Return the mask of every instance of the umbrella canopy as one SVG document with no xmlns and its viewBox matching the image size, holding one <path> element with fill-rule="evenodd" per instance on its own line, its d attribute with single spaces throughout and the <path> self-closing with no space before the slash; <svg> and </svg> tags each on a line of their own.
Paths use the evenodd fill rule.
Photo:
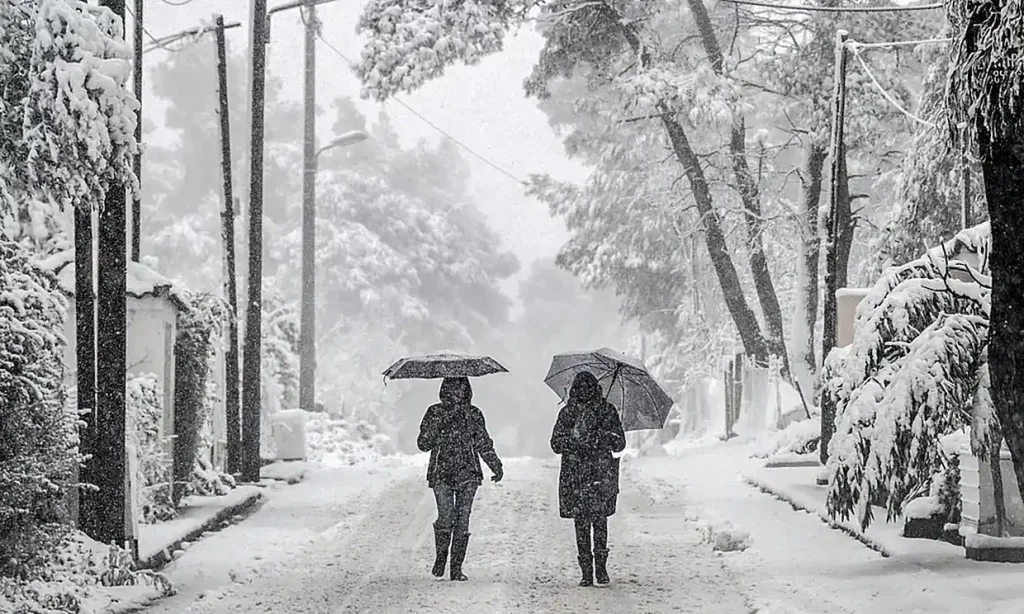
<svg viewBox="0 0 1024 614">
<path fill-rule="evenodd" d="M 607 400 L 619 409 L 624 430 L 662 429 L 674 402 L 649 373 L 643 362 L 608 348 L 595 350 L 565 353 L 554 356 L 545 383 L 565 401 L 572 383 L 578 372 L 589 371 L 597 377 Z"/>
<path fill-rule="evenodd" d="M 452 352 L 441 352 L 432 354 L 402 358 L 383 371 L 384 379 L 435 379 L 453 377 L 476 377 L 496 373 L 509 372 L 506 368 L 494 359 L 486 356 L 469 355 Z"/>
</svg>

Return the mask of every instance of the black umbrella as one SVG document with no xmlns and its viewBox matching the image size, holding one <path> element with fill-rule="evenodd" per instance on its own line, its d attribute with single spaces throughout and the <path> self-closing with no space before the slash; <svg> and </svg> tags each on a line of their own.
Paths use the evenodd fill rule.
<svg viewBox="0 0 1024 614">
<path fill-rule="evenodd" d="M 464 354 L 452 352 L 441 352 L 432 354 L 401 358 L 382 373 L 385 379 L 434 379 L 454 377 L 478 377 L 496 373 L 509 372 L 506 368 L 491 357 Z"/>
<path fill-rule="evenodd" d="M 663 427 L 674 402 L 649 373 L 643 362 L 611 349 L 603 348 L 598 350 L 565 353 L 554 356 L 545 383 L 565 401 L 574 378 L 581 372 L 588 371 L 597 377 L 607 400 L 619 409 L 624 430 L 636 430 L 659 429 Z"/>
</svg>

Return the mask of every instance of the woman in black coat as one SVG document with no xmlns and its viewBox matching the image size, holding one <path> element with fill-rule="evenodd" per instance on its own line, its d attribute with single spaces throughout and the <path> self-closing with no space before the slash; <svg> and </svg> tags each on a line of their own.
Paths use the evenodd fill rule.
<svg viewBox="0 0 1024 614">
<path fill-rule="evenodd" d="M 481 457 L 492 471 L 493 482 L 499 482 L 503 476 L 502 464 L 494 449 L 492 440 L 488 433 L 482 412 L 472 404 L 472 390 L 468 378 L 445 378 L 440 386 L 439 403 L 429 407 L 421 423 L 417 444 L 421 451 L 430 452 L 427 480 L 435 495 L 438 515 L 434 525 L 436 557 L 431 574 L 442 578 L 450 554 L 450 580 L 464 581 L 468 578 L 461 571 L 467 549 L 469 536 L 469 521 L 475 492 L 482 483 Z"/>
<path fill-rule="evenodd" d="M 581 586 L 593 586 L 596 573 L 597 584 L 606 584 L 610 582 L 606 567 L 608 552 L 608 527 L 607 518 L 615 513 L 617 500 L 619 463 L 612 453 L 622 451 L 625 447 L 624 431 L 616 408 L 604 399 L 597 379 L 591 372 L 581 372 L 575 377 L 566 403 L 559 413 L 551 438 L 551 447 L 554 453 L 562 456 L 559 480 L 559 504 L 561 517 L 574 519 L 579 562 L 582 573 Z"/>
</svg>

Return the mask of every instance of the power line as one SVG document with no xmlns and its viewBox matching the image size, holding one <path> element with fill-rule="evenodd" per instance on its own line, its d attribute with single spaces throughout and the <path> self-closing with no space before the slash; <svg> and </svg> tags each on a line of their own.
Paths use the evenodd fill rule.
<svg viewBox="0 0 1024 614">
<path fill-rule="evenodd" d="M 518 183 L 522 185 L 528 185 L 526 181 L 521 180 L 512 173 L 503 168 L 477 152 L 456 138 L 432 121 L 400 99 L 392 95 L 389 100 L 392 100 L 404 108 L 429 126 L 448 139 L 457 146 L 498 172 Z M 318 33 L 319 40 L 353 68 L 355 63 L 336 47 L 324 38 L 322 34 Z"/>
<path fill-rule="evenodd" d="M 922 5 L 899 6 L 857 7 L 836 7 L 781 5 L 753 0 L 721 0 L 725 2 L 733 4 L 766 8 L 783 11 L 853 13 L 859 12 L 866 13 L 901 12 L 910 11 L 936 10 L 945 8 L 944 4 L 939 3 Z"/>
</svg>

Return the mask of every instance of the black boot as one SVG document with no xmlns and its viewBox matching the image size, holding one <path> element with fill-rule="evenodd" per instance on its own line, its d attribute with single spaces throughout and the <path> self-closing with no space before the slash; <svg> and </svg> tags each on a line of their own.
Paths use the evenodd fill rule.
<svg viewBox="0 0 1024 614">
<path fill-rule="evenodd" d="M 608 527 L 607 518 L 602 518 L 594 520 L 593 527 L 593 549 L 595 565 L 595 573 L 597 585 L 608 585 L 610 581 L 607 570 L 608 544 Z"/>
<path fill-rule="evenodd" d="M 434 528 L 436 557 L 431 574 L 436 577 L 443 577 L 446 565 L 448 561 L 449 549 L 452 539 L 452 532 L 450 530 Z"/>
<path fill-rule="evenodd" d="M 581 571 L 581 578 L 579 585 L 583 587 L 593 586 L 594 580 L 594 561 L 591 548 L 591 526 L 590 522 L 576 518 L 575 523 L 575 527 L 578 555 L 578 559 Z"/>
<path fill-rule="evenodd" d="M 581 570 L 581 579 L 578 586 L 585 587 L 594 586 L 594 560 L 592 556 L 579 555 L 578 559 Z"/>
<path fill-rule="evenodd" d="M 466 554 L 470 534 L 466 533 L 461 535 L 453 535 L 451 545 L 450 578 L 453 581 L 465 581 L 469 579 L 463 574 L 462 567 Z"/>
<path fill-rule="evenodd" d="M 607 570 L 607 566 L 608 549 L 594 549 L 595 576 L 597 584 L 602 585 L 610 584 L 610 579 Z"/>
</svg>

